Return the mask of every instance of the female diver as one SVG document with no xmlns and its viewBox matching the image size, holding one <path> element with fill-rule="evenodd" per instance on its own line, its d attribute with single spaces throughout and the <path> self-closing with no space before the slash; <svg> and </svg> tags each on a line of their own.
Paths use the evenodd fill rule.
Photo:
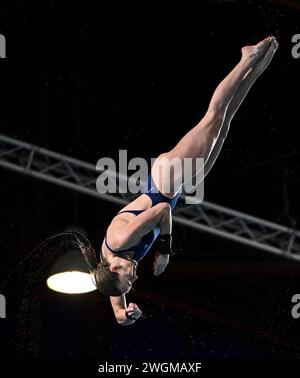
<svg viewBox="0 0 300 378">
<path fill-rule="evenodd" d="M 228 132 L 232 118 L 240 106 L 252 85 L 270 63 L 279 45 L 274 37 L 267 37 L 256 45 L 243 47 L 241 60 L 217 87 L 213 94 L 206 113 L 199 123 L 184 136 L 173 149 L 158 156 L 153 165 L 148 180 L 148 190 L 117 213 L 110 223 L 103 241 L 100 254 L 100 261 L 97 261 L 94 250 L 86 248 L 81 243 L 81 249 L 91 269 L 92 276 L 99 291 L 103 294 L 109 296 L 116 320 L 120 325 L 128 325 L 133 323 L 143 314 L 136 304 L 130 303 L 127 307 L 125 294 L 129 292 L 133 283 L 137 278 L 136 271 L 138 263 L 147 253 L 157 237 L 158 249 L 154 257 L 154 275 L 160 275 L 165 269 L 169 261 L 169 256 L 172 250 L 172 220 L 171 213 L 180 195 L 179 190 L 183 183 L 182 177 L 176 177 L 176 173 L 172 175 L 172 190 L 164 191 L 163 183 L 160 177 L 160 170 L 166 160 L 177 158 L 182 162 L 185 157 L 194 159 L 200 157 L 204 159 L 204 176 L 208 173 L 217 158 Z M 196 168 L 193 167 L 192 176 L 197 174 Z"/>
</svg>

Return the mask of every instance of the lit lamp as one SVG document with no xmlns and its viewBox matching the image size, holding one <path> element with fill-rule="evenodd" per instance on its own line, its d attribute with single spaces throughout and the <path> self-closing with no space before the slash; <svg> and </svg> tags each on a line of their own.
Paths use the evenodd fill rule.
<svg viewBox="0 0 300 378">
<path fill-rule="evenodd" d="M 96 290 L 96 288 L 93 282 L 89 271 L 88 266 L 79 248 L 70 249 L 60 257 L 56 261 L 50 271 L 49 276 L 47 280 L 47 286 L 52 290 L 63 293 L 70 294 L 78 294 L 87 293 Z"/>
</svg>

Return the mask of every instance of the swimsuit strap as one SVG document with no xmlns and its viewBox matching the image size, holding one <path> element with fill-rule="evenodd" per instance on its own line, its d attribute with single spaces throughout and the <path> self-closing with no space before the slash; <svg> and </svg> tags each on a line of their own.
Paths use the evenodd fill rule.
<svg viewBox="0 0 300 378">
<path fill-rule="evenodd" d="M 135 214 L 138 214 L 146 210 L 124 210 L 119 212 L 118 211 L 117 215 L 123 213 L 127 212 Z"/>
</svg>

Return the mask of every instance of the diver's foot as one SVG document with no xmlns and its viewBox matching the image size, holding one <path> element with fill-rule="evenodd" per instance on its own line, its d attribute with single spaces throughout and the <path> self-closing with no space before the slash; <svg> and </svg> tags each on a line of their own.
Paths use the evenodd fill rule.
<svg viewBox="0 0 300 378">
<path fill-rule="evenodd" d="M 272 60 L 276 51 L 278 48 L 278 43 L 276 39 L 274 38 L 271 43 L 264 55 L 258 60 L 254 68 L 254 69 L 259 71 L 261 73 L 266 69 Z"/>
<path fill-rule="evenodd" d="M 242 55 L 242 61 L 246 62 L 251 65 L 254 65 L 265 53 L 274 39 L 276 38 L 274 37 L 268 37 L 256 44 L 257 45 L 246 46 L 241 49 Z"/>
</svg>

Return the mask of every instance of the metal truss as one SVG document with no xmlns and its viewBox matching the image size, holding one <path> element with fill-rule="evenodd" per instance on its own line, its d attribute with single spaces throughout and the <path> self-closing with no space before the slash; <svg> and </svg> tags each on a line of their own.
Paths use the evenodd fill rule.
<svg viewBox="0 0 300 378">
<path fill-rule="evenodd" d="M 179 224 L 222 237 L 288 258 L 300 260 L 300 231 L 265 220 L 215 204 L 204 201 L 199 205 L 186 205 L 183 193 L 173 213 L 173 220 Z M 96 180 L 100 173 L 96 169 L 96 165 L 85 162 L 33 145 L 0 134 L 0 166 L 56 184 L 115 204 L 124 205 L 135 198 L 139 194 L 131 195 L 124 193 L 99 193 L 96 188 Z M 118 186 L 127 185 L 128 176 L 117 174 Z M 106 173 L 116 177 L 116 173 L 106 171 Z"/>
</svg>

